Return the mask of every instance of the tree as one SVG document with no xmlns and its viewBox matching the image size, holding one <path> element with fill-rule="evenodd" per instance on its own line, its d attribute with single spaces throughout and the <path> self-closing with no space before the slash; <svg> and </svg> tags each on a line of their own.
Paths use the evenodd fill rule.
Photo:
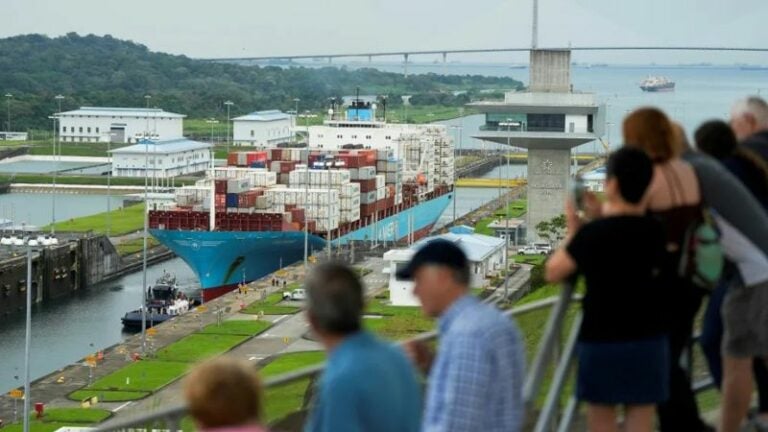
<svg viewBox="0 0 768 432">
<path fill-rule="evenodd" d="M 565 215 L 561 214 L 547 221 L 542 221 L 537 224 L 535 228 L 538 236 L 543 239 L 546 239 L 550 244 L 555 245 L 563 239 L 567 228 Z"/>
</svg>

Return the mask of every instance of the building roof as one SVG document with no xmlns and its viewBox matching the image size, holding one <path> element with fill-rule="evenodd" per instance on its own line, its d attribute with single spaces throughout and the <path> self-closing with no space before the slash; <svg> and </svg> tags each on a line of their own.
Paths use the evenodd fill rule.
<svg viewBox="0 0 768 432">
<path fill-rule="evenodd" d="M 452 242 L 462 249 L 467 256 L 468 260 L 472 262 L 482 262 L 496 251 L 503 248 L 505 244 L 505 240 L 500 238 L 479 234 L 461 234 L 447 233 L 445 234 L 428 237 L 421 240 L 412 245 L 409 249 L 403 250 L 391 250 L 384 254 L 384 259 L 390 261 L 408 261 L 416 251 L 431 241 L 438 239 L 446 240 Z"/>
<path fill-rule="evenodd" d="M 175 153 L 194 150 L 211 148 L 211 144 L 190 140 L 183 137 L 177 138 L 164 139 L 153 141 L 149 140 L 143 141 L 137 144 L 112 150 L 111 153 L 116 154 L 142 154 L 146 153 L 155 154 L 162 154 Z"/>
<path fill-rule="evenodd" d="M 451 227 L 448 231 L 455 234 L 471 234 L 475 232 L 475 228 L 470 226 L 464 225 L 459 225 L 457 226 Z"/>
<path fill-rule="evenodd" d="M 291 118 L 291 116 L 278 110 L 267 110 L 263 111 L 256 111 L 246 115 L 234 118 L 233 121 L 262 121 L 264 122 L 282 120 L 286 120 Z"/>
<path fill-rule="evenodd" d="M 158 108 L 136 108 L 114 107 L 90 107 L 84 106 L 76 110 L 57 113 L 61 116 L 89 116 L 102 117 L 125 116 L 130 116 L 146 118 L 146 117 L 155 118 L 159 117 L 180 118 L 186 117 L 186 115 L 168 112 Z"/>
</svg>

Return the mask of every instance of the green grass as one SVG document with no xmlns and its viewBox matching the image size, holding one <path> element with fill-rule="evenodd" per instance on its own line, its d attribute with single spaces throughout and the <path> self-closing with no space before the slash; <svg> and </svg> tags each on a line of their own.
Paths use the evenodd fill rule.
<svg viewBox="0 0 768 432">
<path fill-rule="evenodd" d="M 139 238 L 124 242 L 117 245 L 115 247 L 119 255 L 124 256 L 143 251 L 143 239 Z M 147 248 L 150 249 L 159 245 L 160 245 L 159 241 L 152 237 L 148 237 L 147 242 Z"/>
<path fill-rule="evenodd" d="M 53 432 L 63 427 L 69 426 L 82 427 L 91 425 L 102 421 L 110 417 L 113 414 L 107 410 L 90 408 L 86 409 L 82 408 L 46 408 L 43 419 L 37 419 L 35 413 L 30 414 L 30 432 Z M 23 432 L 23 423 L 13 423 L 2 428 L 3 432 Z"/>
<path fill-rule="evenodd" d="M 47 408 L 41 421 L 47 423 L 69 423 L 89 424 L 101 422 L 111 416 L 112 413 L 108 410 L 92 408 Z M 34 413 L 30 415 L 34 418 Z"/>
<path fill-rule="evenodd" d="M 266 390 L 265 414 L 268 422 L 272 422 L 280 419 L 293 412 L 300 410 L 303 406 L 304 397 L 310 381 L 308 378 L 285 385 Z M 281 355 L 262 369 L 260 373 L 265 377 L 273 376 L 321 363 L 325 360 L 325 353 L 321 351 L 311 351 L 309 352 L 300 352 Z"/>
<path fill-rule="evenodd" d="M 117 402 L 137 400 L 141 399 L 151 394 L 147 392 L 115 391 L 97 390 L 79 390 L 69 394 L 68 399 L 76 401 L 82 401 L 86 399 L 89 399 L 94 396 L 98 398 L 99 402 Z"/>
<path fill-rule="evenodd" d="M 29 184 L 52 184 L 53 175 L 45 174 L 19 173 L 21 174 L 6 174 L 0 175 L 0 182 L 5 182 Z M 57 175 L 56 179 L 57 184 L 78 185 L 107 185 L 107 176 L 95 176 Z M 144 178 L 120 177 L 113 177 L 110 183 L 114 186 L 144 186 Z M 177 180 L 176 184 L 192 184 L 194 181 L 181 182 Z"/>
<path fill-rule="evenodd" d="M 242 310 L 243 313 L 252 314 L 257 314 L 262 313 L 266 315 L 284 315 L 293 314 L 299 311 L 301 308 L 294 306 L 287 306 L 279 305 L 282 300 L 282 292 L 271 293 L 265 300 L 255 301 Z M 292 289 L 290 285 L 285 289 L 287 290 Z"/>
<path fill-rule="evenodd" d="M 546 260 L 547 256 L 543 254 L 539 255 L 514 255 L 514 263 L 521 263 L 535 265 L 539 265 L 537 266 L 543 265 L 544 261 Z"/>
<path fill-rule="evenodd" d="M 156 355 L 157 359 L 170 362 L 198 362 L 229 350 L 246 340 L 248 336 L 229 334 L 208 334 L 194 333 L 159 350 Z"/>
<path fill-rule="evenodd" d="M 111 211 L 111 235 L 122 235 L 138 231 L 143 229 L 144 219 L 144 204 L 138 204 Z M 94 215 L 77 218 L 66 221 L 56 223 L 56 231 L 68 231 L 81 232 L 92 231 L 96 233 L 106 233 L 106 212 L 102 212 Z M 43 232 L 51 227 L 47 226 L 42 228 Z"/>
<path fill-rule="evenodd" d="M 426 105 L 424 106 L 404 106 L 389 108 L 387 110 L 387 121 L 395 123 L 426 123 L 457 118 L 461 116 L 460 111 L 460 107 L 451 107 L 435 105 Z M 474 109 L 463 107 L 463 116 L 471 115 L 478 113 Z"/>
<path fill-rule="evenodd" d="M 435 322 L 432 318 L 425 317 L 420 307 L 392 306 L 384 304 L 382 300 L 378 299 L 372 299 L 368 305 L 366 312 L 369 315 L 380 315 L 382 318 L 364 318 L 364 324 L 365 328 L 389 340 L 401 340 L 434 329 Z"/>
<path fill-rule="evenodd" d="M 271 377 L 321 363 L 326 360 L 326 355 L 324 351 L 306 351 L 281 355 L 269 363 L 260 370 L 260 374 L 265 377 Z"/>
<path fill-rule="evenodd" d="M 153 392 L 161 388 L 182 376 L 188 369 L 190 365 L 185 362 L 155 361 L 149 360 L 143 360 L 131 364 L 116 371 L 98 380 L 82 390 L 108 390 L 136 392 L 134 391 Z M 128 377 L 130 381 L 126 383 Z"/>
<path fill-rule="evenodd" d="M 494 212 L 494 216 L 480 219 L 475 226 L 475 232 L 479 234 L 490 235 L 494 235 L 493 230 L 489 229 L 488 225 L 499 218 L 504 219 L 507 215 L 507 209 L 501 208 Z M 527 199 L 518 199 L 510 202 L 508 206 L 509 216 L 511 218 L 521 218 L 527 211 Z"/>
<path fill-rule="evenodd" d="M 199 333 L 210 334 L 223 334 L 234 335 L 255 336 L 269 328 L 272 324 L 271 322 L 256 320 L 228 320 L 221 323 L 221 325 L 213 324 L 207 326 Z"/>
</svg>

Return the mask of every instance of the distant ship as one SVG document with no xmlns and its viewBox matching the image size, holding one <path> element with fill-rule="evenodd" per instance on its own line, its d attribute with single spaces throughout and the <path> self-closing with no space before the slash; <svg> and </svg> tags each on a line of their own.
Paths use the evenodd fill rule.
<svg viewBox="0 0 768 432">
<path fill-rule="evenodd" d="M 650 76 L 644 80 L 640 82 L 640 87 L 643 91 L 650 92 L 664 92 L 673 91 L 675 87 L 675 82 L 670 80 L 666 77 Z"/>
</svg>

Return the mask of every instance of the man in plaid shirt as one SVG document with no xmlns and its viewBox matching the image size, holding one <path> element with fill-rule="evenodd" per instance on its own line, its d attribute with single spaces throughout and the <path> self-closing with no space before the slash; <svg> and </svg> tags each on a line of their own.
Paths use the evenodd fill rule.
<svg viewBox="0 0 768 432">
<path fill-rule="evenodd" d="M 414 363 L 423 371 L 429 373 L 427 400 L 422 427 L 423 432 L 464 431 L 476 430 L 487 432 L 499 431 L 512 432 L 521 430 L 524 417 L 522 390 L 524 378 L 524 355 L 522 341 L 515 323 L 495 308 L 479 301 L 469 293 L 470 270 L 468 261 L 463 251 L 453 243 L 445 240 L 433 240 L 422 247 L 414 256 L 408 265 L 397 273 L 398 278 L 415 280 L 414 294 L 420 299 L 425 314 L 439 318 L 439 349 L 435 357 L 425 344 L 413 343 L 406 347 Z"/>
</svg>

